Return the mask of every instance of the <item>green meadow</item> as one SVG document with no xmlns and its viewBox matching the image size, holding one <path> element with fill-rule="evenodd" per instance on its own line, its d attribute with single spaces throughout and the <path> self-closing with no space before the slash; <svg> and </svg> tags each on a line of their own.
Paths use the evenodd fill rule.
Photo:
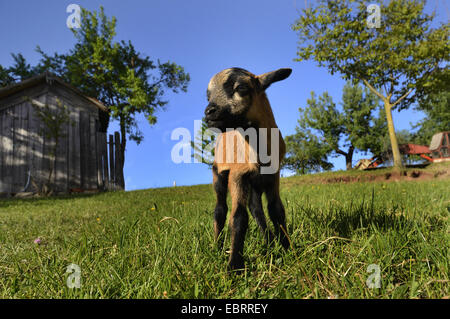
<svg viewBox="0 0 450 319">
<path fill-rule="evenodd" d="M 245 247 L 246 269 L 240 276 L 226 271 L 230 233 L 225 229 L 225 248 L 219 252 L 213 241 L 213 214 L 215 196 L 211 185 L 204 185 L 46 198 L 0 200 L 0 298 L 444 298 L 450 295 L 449 252 L 450 178 L 439 176 L 425 180 L 323 183 L 323 176 L 336 177 L 339 172 L 299 177 L 282 178 L 281 193 L 286 210 L 291 249 L 286 251 L 277 243 L 268 247 L 251 217 Z M 79 266 L 80 288 L 70 288 L 74 274 L 66 271 L 71 263 Z"/>
</svg>

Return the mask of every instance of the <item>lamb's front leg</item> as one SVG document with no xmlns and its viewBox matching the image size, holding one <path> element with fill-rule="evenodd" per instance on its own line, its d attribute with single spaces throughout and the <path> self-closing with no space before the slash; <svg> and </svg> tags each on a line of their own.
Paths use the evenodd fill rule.
<svg viewBox="0 0 450 319">
<path fill-rule="evenodd" d="M 223 245 L 223 240 L 222 236 L 220 236 L 224 227 L 228 209 L 226 200 L 227 198 L 228 172 L 229 171 L 224 171 L 219 174 L 216 166 L 213 166 L 213 184 L 216 195 L 217 200 L 216 205 L 214 212 L 214 235 L 219 249 L 222 249 Z"/>
<path fill-rule="evenodd" d="M 232 201 L 232 207 L 229 224 L 231 231 L 231 252 L 228 265 L 230 270 L 244 269 L 244 262 L 243 253 L 245 237 L 248 226 L 248 215 L 246 206 L 248 195 L 248 185 L 242 176 L 234 176 L 230 173 L 229 185 Z"/>
</svg>

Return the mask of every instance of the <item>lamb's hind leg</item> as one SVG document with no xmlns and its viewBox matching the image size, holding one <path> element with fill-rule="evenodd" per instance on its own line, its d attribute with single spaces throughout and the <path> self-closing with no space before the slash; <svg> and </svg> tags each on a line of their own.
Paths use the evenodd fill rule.
<svg viewBox="0 0 450 319">
<path fill-rule="evenodd" d="M 266 189 L 266 193 L 268 204 L 268 209 L 269 215 L 274 225 L 275 234 L 279 239 L 282 245 L 286 249 L 288 249 L 290 245 L 287 233 L 286 223 L 285 210 L 280 197 L 279 190 L 279 175 L 274 175 L 272 182 L 268 184 Z"/>
<path fill-rule="evenodd" d="M 262 205 L 262 201 L 261 199 L 262 193 L 258 187 L 253 185 L 251 191 L 250 189 L 249 208 L 251 213 L 258 225 L 267 243 L 271 243 L 273 241 L 274 237 L 267 225 Z"/>
<path fill-rule="evenodd" d="M 222 236 L 220 236 L 224 227 L 228 209 L 226 200 L 227 198 L 228 171 L 222 172 L 219 174 L 216 167 L 214 165 L 213 170 L 213 182 L 214 188 L 216 195 L 217 200 L 216 205 L 214 212 L 214 230 L 215 240 L 217 243 L 219 249 L 222 249 L 223 245 L 223 240 Z"/>
</svg>

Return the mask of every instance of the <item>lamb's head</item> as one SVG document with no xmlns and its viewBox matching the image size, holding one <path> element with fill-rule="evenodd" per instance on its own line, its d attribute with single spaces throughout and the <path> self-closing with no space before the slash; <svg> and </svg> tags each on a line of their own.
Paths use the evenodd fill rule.
<svg viewBox="0 0 450 319">
<path fill-rule="evenodd" d="M 222 71 L 213 76 L 209 83 L 207 91 L 207 98 L 209 103 L 205 111 L 205 120 L 208 127 L 214 127 L 224 131 L 228 128 L 236 128 L 240 127 L 244 128 L 257 126 L 260 118 L 268 115 L 264 113 L 264 109 L 269 109 L 271 116 L 271 111 L 266 98 L 265 91 L 272 83 L 286 79 L 291 74 L 292 70 L 285 68 L 270 72 L 257 76 L 241 68 L 230 68 Z"/>
</svg>

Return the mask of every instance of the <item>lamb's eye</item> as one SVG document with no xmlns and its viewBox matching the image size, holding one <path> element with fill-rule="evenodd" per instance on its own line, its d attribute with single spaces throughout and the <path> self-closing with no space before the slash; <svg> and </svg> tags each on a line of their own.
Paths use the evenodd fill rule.
<svg viewBox="0 0 450 319">
<path fill-rule="evenodd" d="M 247 86 L 249 85 L 241 84 L 236 87 L 235 91 L 239 93 L 240 96 L 244 96 L 249 94 L 250 92 L 250 88 Z"/>
</svg>

